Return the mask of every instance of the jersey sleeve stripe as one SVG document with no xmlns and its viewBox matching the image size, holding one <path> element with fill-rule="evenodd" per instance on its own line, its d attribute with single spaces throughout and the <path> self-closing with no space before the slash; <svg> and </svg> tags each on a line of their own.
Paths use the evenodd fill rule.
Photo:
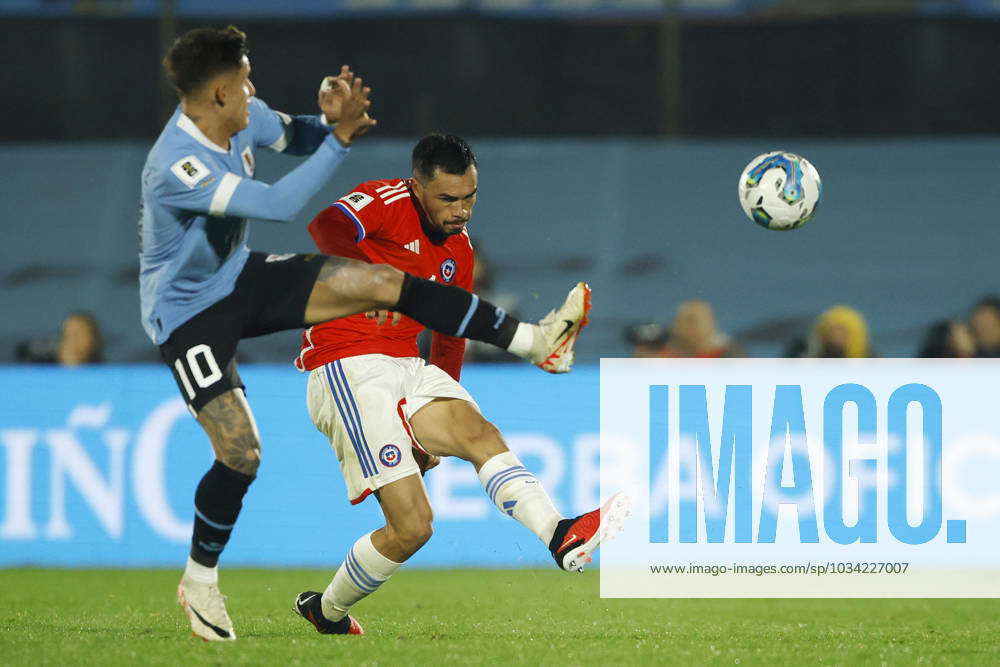
<svg viewBox="0 0 1000 667">
<path fill-rule="evenodd" d="M 383 205 L 388 205 L 400 199 L 410 197 L 409 192 L 403 192 L 387 199 L 383 200 Z"/>
<path fill-rule="evenodd" d="M 278 139 L 267 147 L 270 150 L 277 152 L 283 152 L 287 147 L 289 143 L 288 132 L 290 131 L 286 128 L 281 134 Z"/>
<path fill-rule="evenodd" d="M 219 217 L 224 216 L 231 199 L 237 187 L 240 183 L 242 179 L 231 172 L 225 173 L 216 189 L 209 206 L 209 215 Z"/>
<path fill-rule="evenodd" d="M 357 227 L 358 233 L 356 238 L 356 242 L 362 241 L 365 237 L 365 229 L 359 218 L 357 216 L 349 207 L 338 201 L 333 203 L 332 206 L 336 207 L 344 213 L 354 222 Z"/>
<path fill-rule="evenodd" d="M 379 194 L 380 198 L 385 199 L 391 196 L 407 191 L 407 188 L 405 184 L 401 184 L 401 185 L 395 188 L 389 190 L 383 191 Z"/>
<path fill-rule="evenodd" d="M 266 148 L 276 152 L 283 152 L 289 144 L 291 133 L 295 130 L 292 126 L 292 118 L 288 114 L 275 110 L 274 113 L 278 118 L 284 130 L 275 141 Z"/>
</svg>

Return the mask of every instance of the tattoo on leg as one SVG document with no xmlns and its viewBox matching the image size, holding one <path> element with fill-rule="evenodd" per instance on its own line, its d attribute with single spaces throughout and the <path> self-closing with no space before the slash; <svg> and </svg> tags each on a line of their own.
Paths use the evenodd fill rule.
<svg viewBox="0 0 1000 667">
<path fill-rule="evenodd" d="M 211 400 L 198 414 L 198 420 L 210 438 L 216 456 L 222 463 L 236 471 L 249 475 L 255 475 L 260 461 L 260 442 L 253 420 L 246 403 L 236 389 L 225 393 Z"/>
</svg>

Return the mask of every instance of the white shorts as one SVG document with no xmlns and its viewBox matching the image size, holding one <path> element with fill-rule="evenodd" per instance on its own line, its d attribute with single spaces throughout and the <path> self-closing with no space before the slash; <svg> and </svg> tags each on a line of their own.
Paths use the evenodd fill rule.
<svg viewBox="0 0 1000 667">
<path fill-rule="evenodd" d="M 397 358 L 379 354 L 368 354 L 341 359 L 312 370 L 308 381 L 307 402 L 310 416 L 314 424 L 329 440 L 339 460 L 351 504 L 359 503 L 372 492 L 396 480 L 421 472 L 410 448 L 423 449 L 413 436 L 409 424 L 412 415 L 433 400 L 439 398 L 453 398 L 467 401 L 479 410 L 469 393 L 445 372 L 419 358 Z"/>
</svg>

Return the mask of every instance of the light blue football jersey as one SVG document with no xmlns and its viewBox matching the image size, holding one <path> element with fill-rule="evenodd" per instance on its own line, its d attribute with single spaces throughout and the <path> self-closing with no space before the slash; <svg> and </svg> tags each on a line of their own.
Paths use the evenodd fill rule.
<svg viewBox="0 0 1000 667">
<path fill-rule="evenodd" d="M 231 137 L 228 150 L 210 141 L 178 107 L 148 154 L 142 175 L 142 206 L 139 224 L 140 248 L 140 292 L 142 325 L 155 344 L 164 343 L 176 328 L 200 312 L 229 295 L 249 255 L 247 217 L 288 223 L 331 177 L 349 151 L 338 142 L 320 116 L 290 116 L 270 109 L 264 102 L 253 97 L 249 107 L 249 126 Z M 271 186 L 254 180 L 255 149 L 262 147 L 298 155 L 312 156 Z"/>
</svg>

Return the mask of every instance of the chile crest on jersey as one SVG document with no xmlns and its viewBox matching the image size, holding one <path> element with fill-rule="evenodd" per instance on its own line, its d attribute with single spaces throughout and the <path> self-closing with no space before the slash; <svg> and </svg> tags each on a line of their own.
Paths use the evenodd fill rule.
<svg viewBox="0 0 1000 667">
<path fill-rule="evenodd" d="M 448 258 L 443 261 L 440 266 L 440 274 L 441 278 L 444 283 L 451 283 L 454 279 L 456 271 L 456 261 L 452 258 Z"/>
</svg>

